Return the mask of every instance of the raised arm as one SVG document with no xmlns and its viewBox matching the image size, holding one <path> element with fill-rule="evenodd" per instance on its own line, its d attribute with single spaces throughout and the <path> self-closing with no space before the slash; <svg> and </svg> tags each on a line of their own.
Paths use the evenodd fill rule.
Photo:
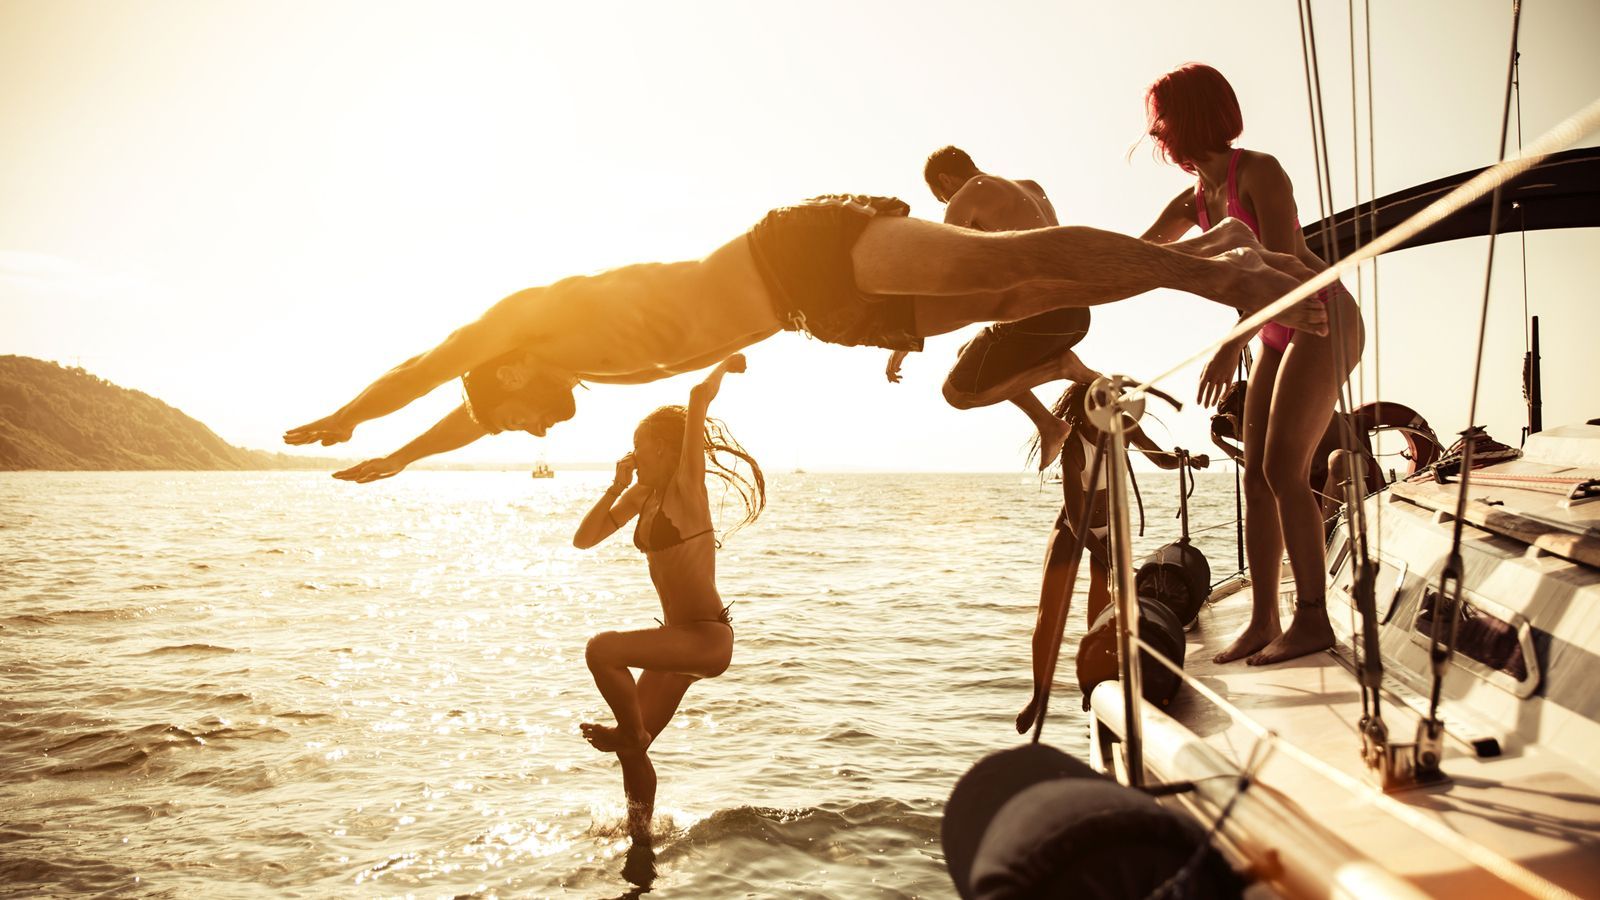
<svg viewBox="0 0 1600 900">
<path fill-rule="evenodd" d="M 497 303 L 474 322 L 454 331 L 439 345 L 394 367 L 333 414 L 285 432 L 284 442 L 294 445 L 320 443 L 324 446 L 348 440 L 358 424 L 395 412 L 449 380 L 522 344 L 525 331 L 522 324 L 540 289 L 530 289 L 510 296 Z"/>
<path fill-rule="evenodd" d="M 389 455 L 381 458 L 373 459 L 334 473 L 333 477 L 342 480 L 365 483 L 391 477 L 419 459 L 467 446 L 488 432 L 471 417 L 464 403 L 448 414 L 426 432 Z"/>
<path fill-rule="evenodd" d="M 634 456 L 630 453 L 618 460 L 613 481 L 584 517 L 573 537 L 573 545 L 579 549 L 588 549 L 600 543 L 617 531 L 641 511 L 648 490 L 641 485 L 632 483 L 635 473 Z"/>
<path fill-rule="evenodd" d="M 706 416 L 710 404 L 719 392 L 723 376 L 728 373 L 743 373 L 746 369 L 746 359 L 742 353 L 735 353 L 714 368 L 702 382 L 691 389 L 684 429 L 683 443 L 678 467 L 674 476 L 674 484 L 684 490 L 685 499 L 704 498 L 705 452 L 704 433 Z M 699 487 L 701 490 L 686 490 L 691 486 Z"/>
</svg>

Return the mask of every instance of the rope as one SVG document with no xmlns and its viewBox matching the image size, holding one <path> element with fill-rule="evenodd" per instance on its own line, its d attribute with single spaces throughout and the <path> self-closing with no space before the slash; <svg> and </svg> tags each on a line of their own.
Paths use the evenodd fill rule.
<svg viewBox="0 0 1600 900">
<path fill-rule="evenodd" d="M 1217 836 L 1231 815 L 1238 800 L 1253 784 L 1257 772 L 1270 756 L 1274 743 L 1267 741 L 1258 741 L 1252 748 L 1243 770 L 1236 780 L 1236 789 L 1226 802 L 1188 860 L 1171 876 L 1148 895 L 1147 900 L 1160 900 L 1170 895 L 1181 896 L 1180 889 L 1188 887 L 1190 880 L 1205 860 L 1213 839 Z"/>
<path fill-rule="evenodd" d="M 1369 183 L 1370 197 L 1369 207 L 1371 220 L 1369 234 L 1375 234 L 1377 219 L 1376 145 L 1375 138 L 1371 37 L 1370 0 L 1363 0 L 1365 22 L 1364 33 L 1366 70 Z M 1379 260 L 1374 256 L 1370 261 L 1372 292 L 1373 349 L 1374 397 L 1381 402 L 1383 397 L 1381 382 L 1381 323 L 1379 299 Z M 1383 534 L 1382 519 L 1385 507 L 1381 504 L 1376 507 L 1377 527 L 1375 531 L 1377 539 L 1377 550 L 1381 555 Z"/>
<path fill-rule="evenodd" d="M 1274 747 L 1312 771 L 1351 793 L 1354 798 L 1394 817 L 1508 884 L 1534 897 L 1564 900 L 1577 900 L 1575 895 L 1511 860 L 1452 830 L 1440 822 L 1421 813 L 1381 792 L 1371 785 L 1340 770 L 1291 743 L 1281 741 L 1277 733 L 1267 728 L 1199 680 L 1192 677 L 1135 633 L 1129 638 L 1145 651 L 1138 659 L 1152 658 L 1178 676 L 1181 680 L 1254 734 L 1261 741 L 1271 741 Z"/>
<path fill-rule="evenodd" d="M 1324 184 L 1329 207 L 1333 201 L 1331 169 L 1320 84 L 1320 69 L 1317 59 L 1313 16 L 1309 0 L 1296 5 L 1301 23 L 1303 67 L 1307 73 L 1308 106 L 1312 108 L 1313 154 L 1318 184 L 1319 217 L 1326 218 L 1328 211 L 1322 207 Z M 1363 622 L 1372 631 L 1367 635 L 1369 648 L 1377 647 L 1376 614 L 1369 615 L 1371 581 L 1363 575 L 1370 571 L 1363 499 L 1357 486 L 1365 460 L 1353 462 L 1344 485 L 1344 502 L 1352 561 L 1352 587 L 1363 613 Z M 1329 340 L 1338 371 L 1329 376 L 1335 379 L 1335 413 L 1340 421 L 1337 430 L 1338 443 L 1347 460 L 1358 459 L 1352 451 L 1352 436 L 1345 424 L 1351 422 L 1348 375 L 1351 370 L 1340 335 L 1339 308 L 1336 304 L 1331 311 Z M 1382 668 L 1375 668 L 1371 686 L 1362 682 L 1363 722 L 1367 722 L 1368 694 L 1373 693 L 1371 705 L 1375 711 L 1377 704 L 1376 691 Z M 1325 260 L 1339 259 L 1336 234 L 1330 229 L 1323 229 L 1322 238 Z M 1357 116 L 1354 71 L 1353 6 L 1350 6 L 1351 50 L 1351 111 L 1353 124 Z M 1360 247 L 1359 214 L 1353 220 L 1356 247 Z M 1357 173 L 1355 201 L 1359 213 L 1359 178 Z M 1357 154 L 1352 157 L 1352 168 L 1359 172 Z M 1321 484 L 1314 487 L 1320 507 Z M 1375 653 L 1368 654 L 1375 665 L 1379 658 Z M 1320 129 L 1320 156 L 1316 137 Z M 1317 567 L 1319 571 L 1326 566 L 1324 559 Z M 1361 276 L 1357 271 L 1358 290 Z"/>
<path fill-rule="evenodd" d="M 1197 529 L 1192 529 L 1191 534 L 1199 534 L 1220 528 L 1232 526 L 1239 522 L 1243 522 L 1243 518 L 1223 522 Z"/>
<path fill-rule="evenodd" d="M 1455 649 L 1459 625 L 1457 611 L 1461 608 L 1464 565 L 1461 552 L 1474 452 L 1480 430 L 1474 425 L 1481 382 L 1496 240 L 1498 230 L 1502 184 L 1495 184 L 1491 202 L 1488 250 L 1466 430 L 1463 434 L 1459 479 L 1450 549 L 1438 577 L 1439 610 L 1440 620 L 1449 622 L 1449 628 L 1431 630 L 1428 651 L 1432 672 L 1429 711 L 1424 727 L 1442 729 L 1437 712 L 1442 693 L 1442 684 Z M 1498 150 L 1503 165 L 1509 129 L 1520 20 L 1520 0 L 1513 0 L 1513 17 L 1510 54 Z"/>
<path fill-rule="evenodd" d="M 1525 216 L 1521 214 L 1521 206 L 1517 204 L 1519 211 L 1519 230 L 1521 234 L 1521 257 L 1522 291 L 1524 322 L 1525 353 L 1530 351 L 1528 294 L 1527 285 Z M 1516 131 L 1519 153 L 1523 144 L 1520 96 L 1520 52 L 1513 45 L 1511 85 L 1515 96 Z"/>
<path fill-rule="evenodd" d="M 1357 94 L 1356 43 L 1354 0 L 1347 0 L 1347 11 L 1349 62 L 1349 73 L 1351 88 L 1351 120 L 1353 203 L 1352 210 L 1353 248 L 1361 246 L 1361 218 L 1360 211 L 1361 201 L 1359 153 L 1359 124 Z M 1355 281 L 1355 301 L 1358 309 L 1364 309 L 1363 279 L 1358 271 Z M 1360 376 L 1361 386 L 1358 396 L 1364 403 L 1366 396 L 1366 366 L 1358 364 L 1356 371 Z M 1369 223 L 1369 233 L 1376 227 L 1375 223 Z"/>
</svg>

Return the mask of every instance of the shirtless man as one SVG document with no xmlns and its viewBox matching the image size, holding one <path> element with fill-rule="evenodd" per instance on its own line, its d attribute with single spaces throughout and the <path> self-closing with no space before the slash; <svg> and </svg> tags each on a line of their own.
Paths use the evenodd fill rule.
<svg viewBox="0 0 1600 900">
<path fill-rule="evenodd" d="M 1071 349 L 1087 334 L 1090 312 L 1084 307 L 1066 307 L 1017 321 L 991 325 L 962 347 L 942 389 L 947 402 L 959 409 L 968 409 L 1007 400 L 1016 405 L 1032 422 L 1039 432 L 1040 472 L 1048 468 L 1060 453 L 1071 427 L 1055 416 L 1033 394 L 1032 387 L 1062 378 L 1086 384 L 1098 377 Z M 1053 206 L 1040 185 L 1031 179 L 1014 181 L 980 171 L 965 151 L 949 145 L 928 157 L 924 177 L 937 200 L 946 204 L 945 223 L 987 232 L 1020 231 L 1059 225 Z M 906 351 L 898 350 L 892 354 L 885 373 L 891 382 L 897 382 Z"/>
<path fill-rule="evenodd" d="M 415 458 L 463 446 L 485 434 L 511 429 L 539 435 L 575 413 L 572 389 L 581 380 L 619 384 L 642 383 L 705 367 L 782 330 L 800 330 L 832 343 L 916 350 L 924 338 L 978 322 L 1020 319 L 1053 309 L 1107 303 L 1161 287 L 1185 290 L 1249 314 L 1265 306 L 1310 275 L 1292 256 L 1260 251 L 1245 227 L 1220 227 L 1187 242 L 1164 246 L 1085 227 L 1057 227 L 994 235 L 908 217 L 908 206 L 891 198 L 831 195 L 773 211 L 754 227 L 699 261 L 636 264 L 513 293 L 437 345 L 390 370 L 335 413 L 284 433 L 286 443 L 329 445 L 347 440 L 360 423 L 393 413 L 452 378 L 463 377 L 467 401 L 398 453 L 335 473 L 345 480 L 368 481 L 394 474 Z M 1299 304 L 1280 318 L 1287 326 L 1319 332 L 1327 327 L 1321 304 Z"/>
</svg>

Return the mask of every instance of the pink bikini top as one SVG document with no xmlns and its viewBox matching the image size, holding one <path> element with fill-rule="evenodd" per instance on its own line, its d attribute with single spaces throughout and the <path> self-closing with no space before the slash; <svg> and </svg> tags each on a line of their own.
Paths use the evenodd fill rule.
<svg viewBox="0 0 1600 900">
<path fill-rule="evenodd" d="M 1226 204 L 1226 214 L 1244 222 L 1259 239 L 1260 235 L 1258 223 L 1242 203 L 1239 197 L 1236 178 L 1236 171 L 1242 148 L 1235 148 L 1231 157 L 1226 182 L 1227 199 Z M 1198 224 L 1202 231 L 1208 230 L 1211 226 L 1204 197 L 1203 182 L 1197 177 L 1195 192 L 1195 205 Z"/>
</svg>

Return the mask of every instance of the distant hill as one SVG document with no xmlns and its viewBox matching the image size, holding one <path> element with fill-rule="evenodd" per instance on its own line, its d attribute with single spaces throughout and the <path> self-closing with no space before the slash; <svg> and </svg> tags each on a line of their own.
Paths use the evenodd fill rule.
<svg viewBox="0 0 1600 900">
<path fill-rule="evenodd" d="M 0 470 L 234 470 L 326 467 L 330 460 L 267 453 L 237 448 L 225 442 L 205 425 L 152 396 L 115 385 L 86 371 L 32 358 L 10 355 L 0 357 Z"/>
</svg>

